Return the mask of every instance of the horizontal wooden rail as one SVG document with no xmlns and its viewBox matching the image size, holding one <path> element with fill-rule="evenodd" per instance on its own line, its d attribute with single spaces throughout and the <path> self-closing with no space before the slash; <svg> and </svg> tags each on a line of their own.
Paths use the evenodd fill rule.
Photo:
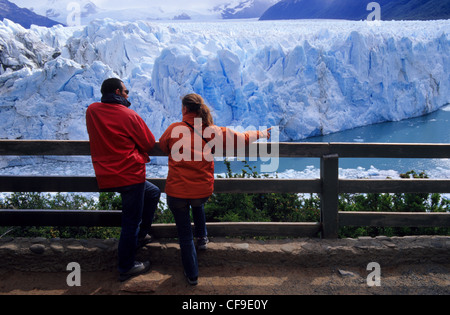
<svg viewBox="0 0 450 315">
<path fill-rule="evenodd" d="M 1 226 L 72 226 L 99 227 L 117 227 L 121 225 L 121 211 L 105 210 L 49 210 L 35 209 L 25 210 L 15 209 L 13 210 L 0 210 L 1 218 Z"/>
<path fill-rule="evenodd" d="M 322 193 L 321 179 L 250 179 L 232 178 L 230 179 L 215 179 L 215 193 L 221 193 Z M 357 180 L 339 179 L 339 193 L 450 193 L 450 180 L 408 179 L 395 180 L 391 179 L 385 180 Z M 99 191 L 95 177 L 34 177 L 0 176 L 0 191 L 5 192 L 97 192 Z M 148 180 L 157 186 L 164 192 L 166 179 L 159 179 L 149 178 Z"/>
<path fill-rule="evenodd" d="M 0 210 L 0 216 L 2 219 L 0 226 L 37 226 L 76 227 L 80 226 L 91 227 L 121 227 L 121 211 L 106 210 Z M 211 236 L 223 237 L 228 236 L 271 236 L 276 235 L 290 237 L 317 237 L 321 228 L 321 223 L 295 223 L 259 222 L 219 223 L 211 222 L 206 225 L 208 225 L 208 234 Z M 177 238 L 177 232 L 175 224 L 153 224 L 151 233 L 155 238 Z"/>
<path fill-rule="evenodd" d="M 95 177 L 27 177 L 5 176 L 0 176 L 0 191 L 5 192 L 97 192 L 99 191 Z M 315 193 L 321 193 L 321 182 L 319 179 L 307 180 L 299 180 L 291 179 L 287 180 L 281 179 L 215 179 L 215 192 L 218 193 Z M 160 188 L 164 192 L 166 179 L 147 179 Z"/>
<path fill-rule="evenodd" d="M 0 140 L 0 155 L 21 156 L 40 156 L 44 155 L 55 156 L 68 156 L 75 155 L 86 156 L 90 155 L 90 146 L 88 141 L 68 141 L 46 140 Z"/>
<path fill-rule="evenodd" d="M 330 152 L 338 154 L 340 158 L 450 158 L 450 144 L 398 144 L 392 143 L 388 144 L 382 143 L 330 143 Z"/>
<path fill-rule="evenodd" d="M 298 157 L 313 157 L 320 158 L 325 155 L 336 154 L 341 158 L 450 158 L 450 144 L 395 144 L 373 143 L 257 143 L 253 154 L 246 152 L 245 156 L 258 157 L 289 157 L 293 158 Z M 90 152 L 89 141 L 73 141 L 69 140 L 65 141 L 53 140 L 0 140 L 0 155 L 19 156 L 64 156 L 68 155 L 79 156 L 89 156 Z M 159 147 L 159 142 L 150 153 L 151 156 L 166 156 Z M 235 156 L 236 152 L 232 154 Z"/>
<path fill-rule="evenodd" d="M 343 212 L 339 211 L 339 224 L 341 227 L 346 226 L 363 226 L 386 227 L 450 227 L 450 214 L 446 213 L 425 213 L 403 212 Z"/>
<path fill-rule="evenodd" d="M 355 180 L 341 179 L 339 182 L 339 193 L 446 193 L 450 192 L 450 180 L 413 179 L 404 179 L 396 180 L 392 179 L 380 180 L 367 180 L 369 179 Z"/>
</svg>

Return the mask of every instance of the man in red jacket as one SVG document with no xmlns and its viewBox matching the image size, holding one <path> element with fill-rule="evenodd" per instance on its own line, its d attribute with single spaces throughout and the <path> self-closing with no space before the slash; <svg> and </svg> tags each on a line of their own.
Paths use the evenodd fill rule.
<svg viewBox="0 0 450 315">
<path fill-rule="evenodd" d="M 91 156 L 99 188 L 102 191 L 115 191 L 120 193 L 122 198 L 122 228 L 118 248 L 120 280 L 124 281 L 132 277 L 148 271 L 150 267 L 150 262 L 135 262 L 136 248 L 146 244 L 151 239 L 148 235 L 161 194 L 160 189 L 146 180 L 146 171 L 145 164 L 149 162 L 149 153 L 155 145 L 155 138 L 141 117 L 134 111 L 128 108 L 131 104 L 128 100 L 128 91 L 122 81 L 115 78 L 104 80 L 101 88 L 102 96 L 101 102 L 94 103 L 89 106 L 86 113 L 86 122 L 90 140 Z"/>
</svg>

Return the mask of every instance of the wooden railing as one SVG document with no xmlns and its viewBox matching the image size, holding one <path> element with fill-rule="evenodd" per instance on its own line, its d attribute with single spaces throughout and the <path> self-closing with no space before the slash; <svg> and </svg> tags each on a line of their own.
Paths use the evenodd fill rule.
<svg viewBox="0 0 450 315">
<path fill-rule="evenodd" d="M 217 179 L 215 185 L 215 193 L 316 193 L 321 195 L 321 222 L 307 223 L 208 223 L 208 234 L 215 236 L 234 236 L 238 235 L 267 236 L 312 237 L 320 235 L 324 238 L 337 238 L 340 226 L 450 227 L 450 213 L 342 212 L 338 211 L 338 196 L 342 193 L 450 193 L 450 180 L 424 179 L 379 180 L 359 179 L 340 179 L 338 175 L 339 165 L 339 158 L 412 158 L 445 159 L 450 158 L 450 144 L 389 144 L 333 143 L 258 143 L 256 152 L 245 152 L 247 157 L 261 156 L 272 157 L 270 152 L 278 152 L 277 157 L 293 157 L 298 158 L 313 157 L 320 158 L 320 179 Z M 54 210 L 36 209 L 34 210 L 0 210 L 0 226 L 120 226 L 121 211 L 100 211 Z M 50 177 L 0 176 L 0 192 L 98 192 L 96 177 Z M 0 140 L 0 156 L 90 156 L 89 141 L 38 141 Z M 176 237 L 175 225 L 168 224 L 154 224 L 153 231 L 155 237 Z M 148 179 L 164 191 L 165 179 Z M 157 144 L 151 156 L 165 156 Z"/>
</svg>

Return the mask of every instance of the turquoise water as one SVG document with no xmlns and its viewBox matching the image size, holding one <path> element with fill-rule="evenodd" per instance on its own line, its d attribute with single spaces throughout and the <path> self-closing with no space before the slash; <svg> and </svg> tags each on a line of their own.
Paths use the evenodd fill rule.
<svg viewBox="0 0 450 315">
<path fill-rule="evenodd" d="M 450 143 L 450 106 L 446 106 L 433 113 L 420 117 L 397 122 L 390 122 L 377 124 L 353 129 L 329 135 L 305 139 L 301 142 L 344 142 L 367 143 Z M 367 175 L 366 173 L 377 175 L 387 174 L 391 171 L 398 173 L 403 173 L 412 170 L 419 172 L 424 171 L 432 177 L 450 178 L 450 159 L 402 159 L 344 158 L 339 160 L 339 167 L 343 170 L 354 170 L 353 174 L 357 175 L 358 171 Z M 320 163 L 319 159 L 313 158 L 281 158 L 277 173 L 302 172 L 309 170 L 318 170 Z M 232 164 L 232 170 L 239 173 L 244 164 L 235 160 Z M 218 161 L 216 165 L 216 173 L 226 172 L 224 164 Z M 250 162 L 250 166 L 256 166 L 256 171 L 260 171 L 261 162 Z"/>
<path fill-rule="evenodd" d="M 450 106 L 447 106 L 431 114 L 421 117 L 398 122 L 383 123 L 359 128 L 325 136 L 306 139 L 304 142 L 340 142 L 373 143 L 450 143 Z M 343 158 L 339 160 L 340 174 L 341 178 L 375 178 L 398 177 L 400 173 L 404 173 L 411 170 L 418 172 L 425 171 L 432 178 L 450 179 L 450 159 L 381 159 Z M 0 174 L 4 175 L 43 176 L 95 176 L 89 157 L 80 161 L 76 160 L 63 161 L 49 157 L 48 159 L 27 159 L 21 160 L 9 167 L 1 167 L 2 162 L 0 158 Z M 270 177 L 291 178 L 320 178 L 320 158 L 280 158 L 276 174 L 271 172 Z M 167 164 L 147 165 L 147 178 L 166 178 L 168 169 Z M 240 173 L 245 164 L 240 161 L 232 161 L 232 169 L 233 173 Z M 216 161 L 215 173 L 221 175 L 226 172 L 225 164 L 220 161 Z M 251 167 L 255 166 L 257 172 L 261 173 L 261 161 L 250 162 Z"/>
</svg>

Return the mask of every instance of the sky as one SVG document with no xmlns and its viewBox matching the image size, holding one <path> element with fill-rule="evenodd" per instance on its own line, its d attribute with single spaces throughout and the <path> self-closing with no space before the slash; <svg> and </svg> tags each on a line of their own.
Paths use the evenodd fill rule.
<svg viewBox="0 0 450 315">
<path fill-rule="evenodd" d="M 20 7 L 32 9 L 35 13 L 45 16 L 48 16 L 56 21 L 70 25 L 69 17 L 73 17 L 73 12 L 81 12 L 87 3 L 91 2 L 95 4 L 99 9 L 96 14 L 92 14 L 88 17 L 84 17 L 83 23 L 87 23 L 91 19 L 109 17 L 118 19 L 143 18 L 153 18 L 172 19 L 173 17 L 182 13 L 186 13 L 194 19 L 215 19 L 220 18 L 219 11 L 213 9 L 217 7 L 224 9 L 224 6 L 236 7 L 244 0 L 9 0 Z M 274 3 L 278 0 L 266 0 Z"/>
<path fill-rule="evenodd" d="M 217 18 L 216 13 L 213 9 L 218 6 L 222 7 L 226 4 L 234 7 L 240 4 L 243 0 L 9 0 L 20 7 L 32 9 L 35 13 L 46 16 L 48 14 L 48 10 L 53 9 L 52 14 L 58 14 L 50 18 L 52 18 L 62 23 L 71 24 L 66 19 L 74 10 L 82 8 L 89 2 L 93 3 L 100 9 L 97 15 L 92 15 L 91 17 L 101 18 L 113 11 L 120 12 L 125 17 L 129 19 L 131 15 L 142 16 L 143 13 L 148 17 L 170 18 L 183 12 L 197 18 L 212 17 Z"/>
<path fill-rule="evenodd" d="M 160 7 L 166 10 L 186 9 L 197 10 L 205 10 L 210 8 L 214 6 L 226 2 L 223 0 L 160 0 L 130 0 L 126 1 L 120 0 L 90 0 L 94 3 L 101 8 L 114 8 L 118 9 L 129 8 L 136 7 L 134 8 L 151 7 Z M 228 2 L 234 2 L 232 0 Z"/>
<path fill-rule="evenodd" d="M 217 5 L 225 3 L 234 3 L 238 4 L 241 0 L 89 0 L 100 8 L 105 9 L 113 9 L 118 10 L 122 9 L 139 8 L 159 7 L 166 11 L 172 11 L 180 9 L 187 9 L 197 11 L 202 11 L 210 9 Z M 22 7 L 40 7 L 36 4 L 36 0 L 9 0 L 12 2 Z M 51 4 L 53 1 L 57 5 L 64 3 L 64 5 L 71 2 L 78 3 L 84 3 L 88 0 L 62 0 L 62 2 L 58 0 L 51 1 L 47 1 Z"/>
</svg>

